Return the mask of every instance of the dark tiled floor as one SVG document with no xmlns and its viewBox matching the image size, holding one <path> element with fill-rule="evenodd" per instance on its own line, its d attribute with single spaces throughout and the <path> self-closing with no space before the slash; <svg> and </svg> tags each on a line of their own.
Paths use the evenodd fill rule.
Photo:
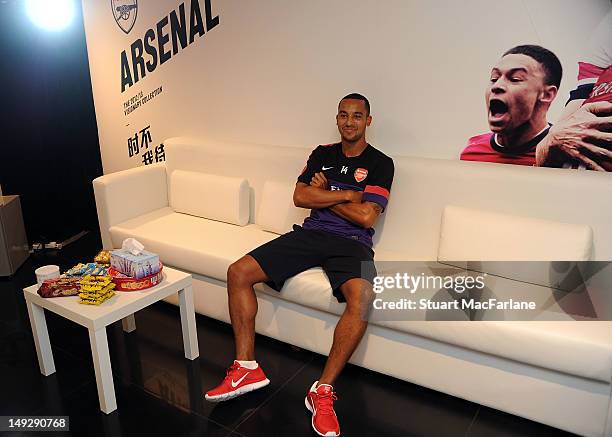
<svg viewBox="0 0 612 437">
<path fill-rule="evenodd" d="M 90 234 L 63 250 L 32 256 L 13 278 L 0 279 L 0 415 L 66 415 L 70 417 L 71 435 L 113 436 L 313 436 L 309 416 L 303 404 L 305 391 L 319 375 L 325 358 L 264 337 L 257 337 L 258 357 L 272 383 L 266 388 L 226 403 L 207 403 L 201 393 L 219 382 L 233 356 L 232 329 L 226 324 L 198 315 L 197 320 L 201 358 L 188 362 L 183 355 L 178 308 L 161 302 L 136 314 L 137 331 L 124 334 L 119 323 L 108 327 L 108 335 L 119 410 L 109 415 L 100 413 L 87 330 L 47 312 L 47 319 L 57 370 L 55 374 L 45 378 L 40 374 L 21 288 L 35 282 L 33 271 L 37 266 L 55 263 L 65 270 L 78 262 L 92 258 L 100 245 L 97 234 Z M 344 436 L 561 436 L 567 434 L 549 427 L 353 366 L 348 366 L 336 386 L 340 396 L 336 406 Z"/>
</svg>

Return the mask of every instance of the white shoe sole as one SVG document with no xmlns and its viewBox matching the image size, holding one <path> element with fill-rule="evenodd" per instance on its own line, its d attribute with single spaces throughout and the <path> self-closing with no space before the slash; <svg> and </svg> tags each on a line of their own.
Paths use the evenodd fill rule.
<svg viewBox="0 0 612 437">
<path fill-rule="evenodd" d="M 205 399 L 212 402 L 219 402 L 229 400 L 244 394 L 266 386 L 270 383 L 270 379 L 266 379 L 261 381 L 243 386 L 233 391 L 223 394 L 216 395 L 210 396 L 207 394 L 205 394 Z"/>
<path fill-rule="evenodd" d="M 305 405 L 308 411 L 312 414 L 311 425 L 313 429 L 319 436 L 326 437 L 336 437 L 340 436 L 340 433 L 337 434 L 332 431 L 329 432 L 325 434 L 320 433 L 315 427 L 314 424 L 314 412 L 308 400 L 308 397 L 305 397 Z"/>
</svg>

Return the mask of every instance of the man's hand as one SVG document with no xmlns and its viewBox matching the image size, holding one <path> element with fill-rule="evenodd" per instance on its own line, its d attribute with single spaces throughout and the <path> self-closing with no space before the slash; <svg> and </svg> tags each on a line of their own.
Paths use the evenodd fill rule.
<svg viewBox="0 0 612 437">
<path fill-rule="evenodd" d="M 602 160 L 612 160 L 612 110 L 612 102 L 596 102 L 583 105 L 568 117 L 560 121 L 550 129 L 549 133 L 536 148 L 536 166 L 558 166 L 571 159 L 578 160 L 588 168 L 601 171 L 607 171 L 600 165 Z"/>
<path fill-rule="evenodd" d="M 313 185 L 308 185 L 301 182 L 297 182 L 293 197 L 294 204 L 298 207 L 310 209 L 316 209 L 327 208 L 341 203 L 354 202 L 361 202 L 361 194 L 357 195 L 352 190 L 332 190 L 322 189 Z"/>
<path fill-rule="evenodd" d="M 349 191 L 348 196 L 348 202 L 351 203 L 362 203 L 363 199 L 363 191 L 359 191 L 347 190 Z"/>
<path fill-rule="evenodd" d="M 326 190 L 328 189 L 328 182 L 323 172 L 319 172 L 314 174 L 313 178 L 311 179 L 310 186 Z"/>
<path fill-rule="evenodd" d="M 382 207 L 376 203 L 372 202 L 350 202 L 352 203 L 347 203 L 335 205 L 330 208 L 333 212 L 347 220 L 357 225 L 367 229 L 373 227 L 382 211 Z"/>
<path fill-rule="evenodd" d="M 322 189 L 327 190 L 329 189 L 329 185 L 328 181 L 323 172 L 317 172 L 313 177 L 310 182 L 310 186 Z M 361 203 L 362 201 L 363 192 L 359 191 L 347 190 L 343 190 L 346 200 L 344 201 L 351 203 Z"/>
<path fill-rule="evenodd" d="M 379 204 L 368 202 L 363 202 L 363 191 L 341 190 L 328 191 L 329 186 L 328 181 L 323 172 L 316 172 L 312 178 L 308 188 L 315 188 L 320 194 L 322 189 L 329 193 L 339 197 L 342 201 L 331 204 L 331 202 L 326 202 L 328 199 L 319 198 L 312 193 L 309 197 L 309 201 L 304 199 L 306 193 L 304 184 L 298 183 L 294 195 L 294 202 L 296 206 L 312 208 L 319 208 L 328 207 L 338 215 L 353 223 L 366 229 L 372 227 L 375 223 L 382 210 Z"/>
</svg>

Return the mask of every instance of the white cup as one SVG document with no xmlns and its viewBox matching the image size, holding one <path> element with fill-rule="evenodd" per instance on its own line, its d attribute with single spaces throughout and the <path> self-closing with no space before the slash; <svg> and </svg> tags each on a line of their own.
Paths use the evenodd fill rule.
<svg viewBox="0 0 612 437">
<path fill-rule="evenodd" d="M 40 287 L 45 280 L 52 279 L 60 277 L 60 271 L 59 266 L 55 265 L 47 265 L 39 268 L 35 270 L 37 281 L 37 283 Z"/>
</svg>

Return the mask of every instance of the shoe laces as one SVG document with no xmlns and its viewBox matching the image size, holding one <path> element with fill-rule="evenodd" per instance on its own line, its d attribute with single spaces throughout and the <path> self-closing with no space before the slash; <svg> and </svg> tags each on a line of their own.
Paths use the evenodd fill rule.
<svg viewBox="0 0 612 437">
<path fill-rule="evenodd" d="M 232 375 L 241 367 L 239 363 L 234 362 L 226 371 L 226 376 L 225 379 L 234 377 Z"/>
<path fill-rule="evenodd" d="M 333 407 L 333 402 L 338 399 L 336 393 L 332 391 L 327 392 L 329 393 L 319 394 L 317 393 L 318 398 L 317 413 L 325 415 L 331 415 L 335 414 Z"/>
</svg>

